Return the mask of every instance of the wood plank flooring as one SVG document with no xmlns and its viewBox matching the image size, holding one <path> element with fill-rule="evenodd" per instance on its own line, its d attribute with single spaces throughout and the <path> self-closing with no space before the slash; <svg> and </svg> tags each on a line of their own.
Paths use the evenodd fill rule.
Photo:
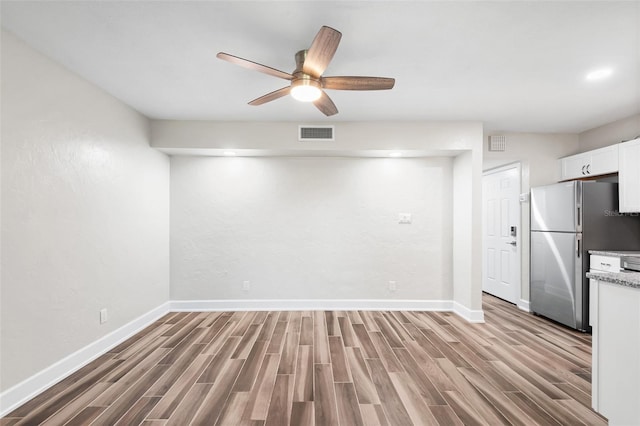
<svg viewBox="0 0 640 426">
<path fill-rule="evenodd" d="M 572 331 L 526 313 L 498 299 L 483 295 L 486 324 L 470 324 L 452 313 L 416 312 L 372 312 L 360 311 L 171 313 L 0 420 L 0 425 L 226 425 L 243 426 L 294 425 L 393 426 L 416 425 L 606 425 L 606 421 L 590 409 L 591 336 Z"/>
</svg>

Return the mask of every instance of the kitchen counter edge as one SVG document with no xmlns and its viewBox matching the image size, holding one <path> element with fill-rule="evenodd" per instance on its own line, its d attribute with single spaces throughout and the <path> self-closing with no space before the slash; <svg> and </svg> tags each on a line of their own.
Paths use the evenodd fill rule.
<svg viewBox="0 0 640 426">
<path fill-rule="evenodd" d="M 594 255 L 607 256 L 612 257 L 635 256 L 640 256 L 640 252 L 638 251 L 614 251 L 594 250 L 589 250 L 589 254 Z"/>
<path fill-rule="evenodd" d="M 640 272 L 616 272 L 618 273 L 610 272 L 587 272 L 586 276 L 591 279 L 595 279 L 606 282 L 620 285 L 635 288 L 640 289 Z"/>
</svg>

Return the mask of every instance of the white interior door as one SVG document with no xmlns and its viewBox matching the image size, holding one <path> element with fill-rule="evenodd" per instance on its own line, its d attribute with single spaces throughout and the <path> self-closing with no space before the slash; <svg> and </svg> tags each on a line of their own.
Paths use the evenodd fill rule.
<svg viewBox="0 0 640 426">
<path fill-rule="evenodd" d="M 520 298 L 521 280 L 521 251 L 520 247 L 521 237 L 519 192 L 520 194 L 520 164 L 485 172 L 483 179 L 483 291 L 516 304 Z"/>
</svg>

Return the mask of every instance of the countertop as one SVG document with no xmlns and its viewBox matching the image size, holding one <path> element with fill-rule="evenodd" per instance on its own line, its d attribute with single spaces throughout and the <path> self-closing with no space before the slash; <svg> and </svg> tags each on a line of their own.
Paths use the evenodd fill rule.
<svg viewBox="0 0 640 426">
<path fill-rule="evenodd" d="M 623 271 L 615 273 L 613 272 L 587 272 L 586 276 L 589 278 L 597 279 L 602 281 L 621 285 L 640 289 L 640 272 Z M 594 253 L 594 254 L 603 253 L 603 252 Z"/>
<path fill-rule="evenodd" d="M 640 257 L 640 251 L 608 251 L 594 250 L 590 250 L 589 253 L 593 255 L 616 257 L 629 256 Z"/>
</svg>

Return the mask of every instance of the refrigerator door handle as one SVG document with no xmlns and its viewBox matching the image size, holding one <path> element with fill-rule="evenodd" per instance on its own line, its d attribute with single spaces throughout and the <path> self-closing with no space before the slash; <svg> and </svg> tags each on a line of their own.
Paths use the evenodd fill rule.
<svg viewBox="0 0 640 426">
<path fill-rule="evenodd" d="M 577 258 L 580 258 L 581 256 L 581 236 L 580 234 L 576 234 L 576 242 Z"/>
<path fill-rule="evenodd" d="M 575 196 L 575 201 L 576 209 L 575 211 L 577 215 L 576 222 L 576 232 L 582 232 L 582 204 L 583 200 L 582 193 L 582 183 L 578 182 L 576 185 Z"/>
<path fill-rule="evenodd" d="M 577 206 L 577 229 L 580 230 L 581 224 L 581 207 L 579 206 Z"/>
</svg>

